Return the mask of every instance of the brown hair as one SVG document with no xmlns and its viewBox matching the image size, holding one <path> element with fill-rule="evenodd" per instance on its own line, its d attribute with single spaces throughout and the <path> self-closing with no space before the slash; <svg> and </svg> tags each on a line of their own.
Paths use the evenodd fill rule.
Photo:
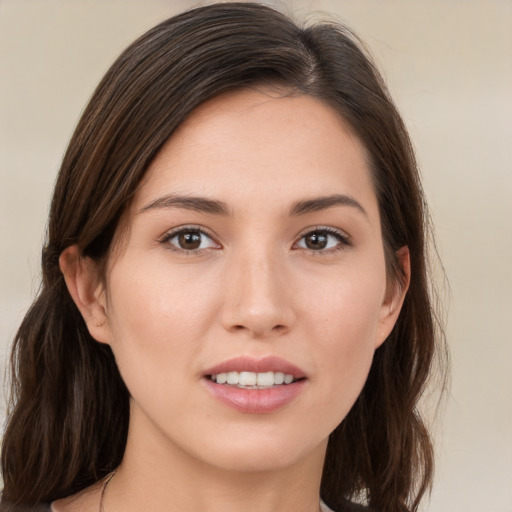
<svg viewBox="0 0 512 512">
<path fill-rule="evenodd" d="M 293 92 L 319 98 L 331 105 L 351 126 L 367 150 L 379 205 L 389 277 L 400 282 L 402 271 L 395 251 L 406 245 L 411 258 L 411 282 L 398 322 L 386 342 L 377 350 L 365 388 L 349 414 L 330 436 L 320 495 L 329 506 L 341 512 L 348 501 L 364 497 L 373 508 L 383 511 L 414 511 L 432 482 L 433 458 L 430 437 L 416 407 L 428 379 L 437 341 L 436 323 L 429 292 L 426 247 L 428 220 L 415 160 L 408 134 L 379 74 L 354 34 L 339 24 L 323 23 L 301 28 L 285 16 L 266 6 L 247 3 L 223 3 L 195 9 L 171 18 L 146 33 L 121 54 L 100 83 L 77 126 L 62 163 L 51 206 L 47 239 L 42 258 L 43 280 L 41 290 L 17 333 L 12 354 L 12 387 L 8 422 L 2 449 L 3 502 L 28 504 L 54 500 L 83 489 L 118 466 L 123 456 L 129 420 L 129 396 L 108 346 L 94 341 L 69 294 L 59 268 L 58 257 L 66 247 L 77 243 L 83 255 L 104 261 L 120 219 L 153 158 L 185 118 L 203 102 L 223 92 L 263 84 L 283 85 Z"/>
</svg>

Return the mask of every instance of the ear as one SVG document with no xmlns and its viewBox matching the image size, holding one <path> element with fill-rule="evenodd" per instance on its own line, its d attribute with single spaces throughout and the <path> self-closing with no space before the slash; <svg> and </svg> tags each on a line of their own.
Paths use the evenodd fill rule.
<svg viewBox="0 0 512 512">
<path fill-rule="evenodd" d="M 395 280 L 389 284 L 388 289 L 380 310 L 379 324 L 377 332 L 375 348 L 377 348 L 384 342 L 391 332 L 397 320 L 403 304 L 409 286 L 411 274 L 410 261 L 410 255 L 408 247 L 404 246 L 397 251 L 396 255 L 403 271 L 403 279 L 399 282 Z"/>
<path fill-rule="evenodd" d="M 71 245 L 60 254 L 59 265 L 62 272 L 69 292 L 85 321 L 91 336 L 98 341 L 111 344 L 111 336 L 106 307 L 106 295 L 103 282 L 100 277 L 97 265 L 91 258 L 82 256 L 77 245 Z"/>
</svg>

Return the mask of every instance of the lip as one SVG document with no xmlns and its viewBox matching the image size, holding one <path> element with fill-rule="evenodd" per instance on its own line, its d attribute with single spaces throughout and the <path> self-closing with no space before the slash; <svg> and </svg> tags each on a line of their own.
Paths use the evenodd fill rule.
<svg viewBox="0 0 512 512">
<path fill-rule="evenodd" d="M 278 410 L 292 402 L 304 389 L 307 383 L 306 373 L 298 367 L 283 359 L 273 356 L 257 359 L 246 357 L 237 357 L 221 363 L 207 370 L 203 375 L 203 381 L 208 391 L 218 400 L 225 405 L 239 412 L 250 414 L 267 414 Z M 210 375 L 229 372 L 232 371 L 240 372 L 245 371 L 258 373 L 271 371 L 292 374 L 297 380 L 291 383 L 263 389 L 248 389 L 222 384 L 218 384 L 210 379 Z"/>
</svg>

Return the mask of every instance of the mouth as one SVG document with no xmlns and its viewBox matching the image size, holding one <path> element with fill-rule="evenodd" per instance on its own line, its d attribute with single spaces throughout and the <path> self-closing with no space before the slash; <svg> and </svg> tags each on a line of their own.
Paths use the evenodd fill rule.
<svg viewBox="0 0 512 512">
<path fill-rule="evenodd" d="M 281 358 L 272 356 L 261 359 L 255 359 L 251 357 L 237 357 L 219 364 L 203 373 L 203 380 L 211 395 L 225 405 L 240 412 L 257 414 L 274 412 L 295 400 L 303 392 L 308 379 L 306 373 L 296 366 Z"/>
<path fill-rule="evenodd" d="M 287 385 L 307 378 L 306 373 L 297 366 L 284 359 L 274 356 L 269 356 L 258 359 L 248 356 L 241 356 L 230 359 L 211 368 L 204 372 L 203 376 L 218 384 L 222 384 L 240 387 L 258 387 L 267 388 L 276 386 Z"/>
<path fill-rule="evenodd" d="M 243 389 L 266 389 L 284 385 L 289 385 L 305 378 L 297 378 L 292 374 L 277 371 L 255 372 L 243 371 L 231 371 L 208 375 L 211 380 L 216 383 Z"/>
</svg>

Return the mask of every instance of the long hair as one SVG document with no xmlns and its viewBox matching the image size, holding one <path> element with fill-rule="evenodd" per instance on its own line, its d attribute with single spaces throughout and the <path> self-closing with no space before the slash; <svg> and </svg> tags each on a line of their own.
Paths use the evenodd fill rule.
<svg viewBox="0 0 512 512">
<path fill-rule="evenodd" d="M 321 496 L 330 507 L 342 512 L 347 501 L 363 496 L 372 508 L 383 511 L 414 511 L 431 484 L 433 472 L 432 442 L 416 406 L 428 380 L 439 336 L 429 290 L 426 248 L 428 218 L 412 146 L 403 123 L 378 72 L 360 42 L 347 28 L 332 22 L 301 27 L 276 10 L 254 3 L 223 3 L 195 9 L 169 19 L 147 32 L 121 54 L 97 87 L 69 143 L 55 187 L 42 261 L 43 278 L 40 292 L 23 321 L 14 341 L 8 422 L 2 447 L 3 503 L 29 504 L 54 500 L 85 488 L 115 468 L 123 458 L 129 421 L 129 396 L 109 347 L 94 341 L 68 292 L 58 264 L 59 255 L 66 247 L 77 243 L 82 254 L 104 264 L 120 218 L 131 201 L 150 163 L 171 135 L 200 104 L 221 93 L 266 84 L 280 85 L 295 93 L 309 95 L 328 103 L 352 127 L 366 149 L 379 206 L 389 281 L 401 281 L 403 273 L 395 253 L 400 247 L 408 246 L 411 259 L 411 281 L 400 316 L 389 338 L 376 352 L 367 382 L 351 412 L 330 436 L 321 487 Z"/>
</svg>

